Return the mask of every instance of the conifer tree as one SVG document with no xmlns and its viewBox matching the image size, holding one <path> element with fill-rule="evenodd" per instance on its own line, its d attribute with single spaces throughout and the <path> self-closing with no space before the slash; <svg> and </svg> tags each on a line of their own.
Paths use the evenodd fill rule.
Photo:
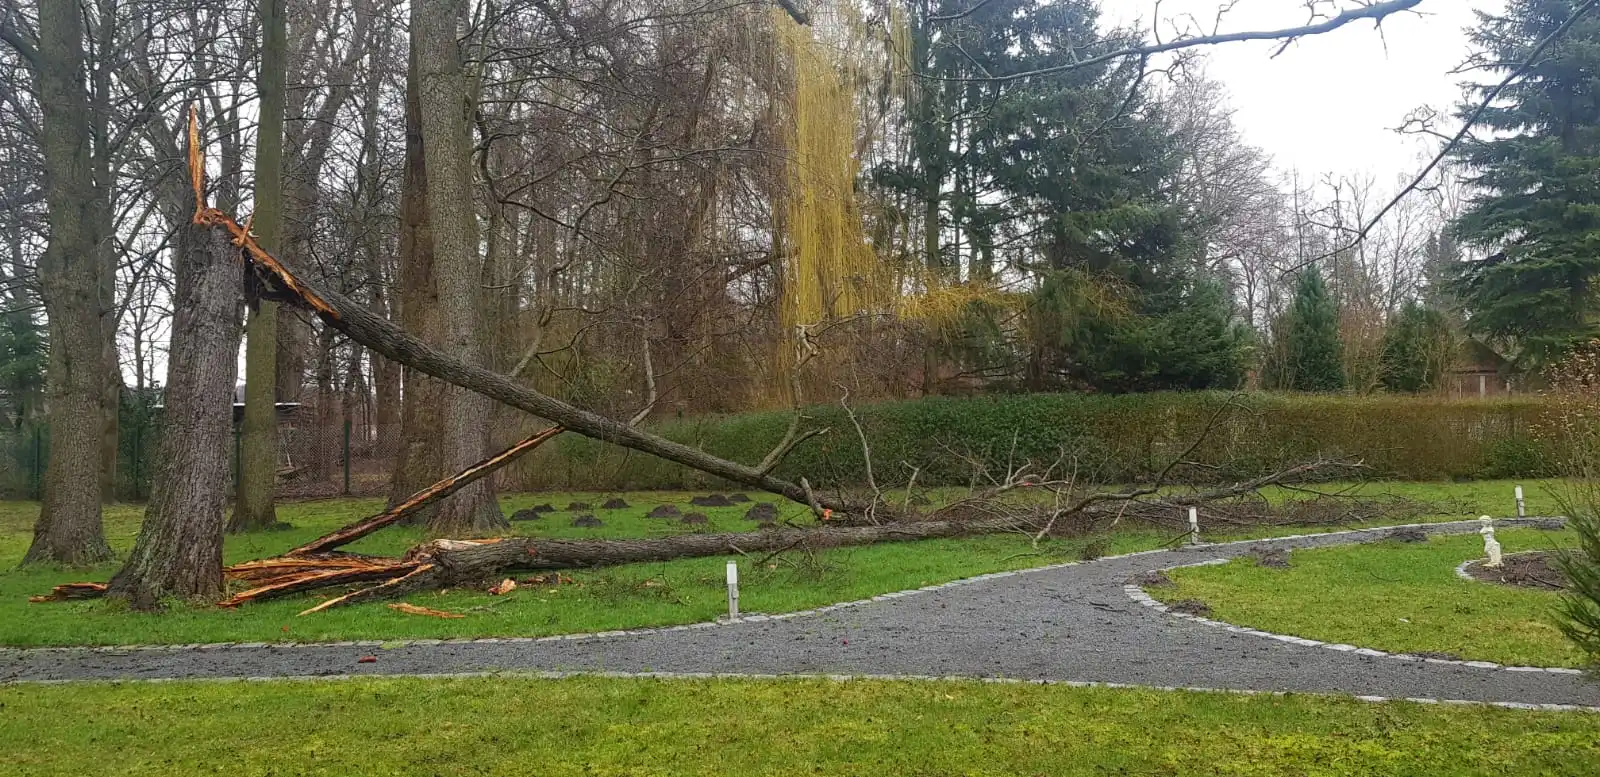
<svg viewBox="0 0 1600 777">
<path fill-rule="evenodd" d="M 1470 173 L 1470 183 L 1480 192 L 1453 226 L 1457 238 L 1489 254 L 1487 258 L 1462 264 L 1455 284 L 1467 313 L 1467 330 L 1510 344 L 1521 361 L 1545 362 L 1596 333 L 1594 281 L 1600 267 L 1600 187 L 1594 184 L 1600 163 L 1600 17 L 1591 13 L 1578 21 L 1544 51 L 1480 118 L 1480 139 L 1463 146 L 1456 157 Z M 1580 3 L 1575 0 L 1511 0 L 1502 15 L 1478 13 L 1478 26 L 1470 33 L 1486 72 L 1506 74 L 1573 15 Z"/>
</svg>

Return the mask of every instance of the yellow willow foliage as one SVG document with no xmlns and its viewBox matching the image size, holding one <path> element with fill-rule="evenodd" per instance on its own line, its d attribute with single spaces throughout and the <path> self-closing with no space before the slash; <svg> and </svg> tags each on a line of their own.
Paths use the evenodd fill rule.
<svg viewBox="0 0 1600 777">
<path fill-rule="evenodd" d="M 777 392 L 791 402 L 792 371 L 812 350 L 801 333 L 826 322 L 893 311 L 898 279 L 872 247 L 865 234 L 855 186 L 860 173 L 858 117 L 865 103 L 860 90 L 870 85 L 866 67 L 872 47 L 880 45 L 868 32 L 857 11 L 844 0 L 830 7 L 821 3 L 813 15 L 815 29 L 798 25 L 781 11 L 772 12 L 778 55 L 787 61 L 789 73 L 787 102 L 789 159 L 786 174 L 786 201 L 778 221 L 779 237 L 787 248 L 779 318 L 786 336 L 779 345 Z"/>
<path fill-rule="evenodd" d="M 982 304 L 997 308 L 1019 310 L 1026 304 L 1026 298 L 1021 294 L 1004 290 L 992 281 L 952 283 L 933 281 L 924 286 L 924 291 L 899 299 L 898 312 L 902 318 L 920 321 L 937 328 L 955 324 L 975 304 Z"/>
<path fill-rule="evenodd" d="M 777 12 L 776 24 L 780 45 L 792 65 L 793 83 L 790 150 L 784 239 L 789 247 L 781 319 L 787 330 L 880 309 L 886 303 L 884 266 L 865 238 L 855 190 L 860 165 L 854 153 L 857 137 L 857 103 L 854 64 L 814 38 L 812 32 Z"/>
</svg>

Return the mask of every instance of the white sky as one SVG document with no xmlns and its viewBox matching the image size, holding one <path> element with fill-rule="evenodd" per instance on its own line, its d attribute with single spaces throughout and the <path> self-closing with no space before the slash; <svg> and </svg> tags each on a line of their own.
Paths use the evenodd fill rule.
<svg viewBox="0 0 1600 777">
<path fill-rule="evenodd" d="M 1395 15 L 1385 21 L 1381 37 L 1370 22 L 1360 21 L 1325 35 L 1305 38 L 1272 60 L 1276 44 L 1261 42 L 1231 43 L 1208 48 L 1207 76 L 1224 84 L 1231 93 L 1236 122 L 1249 142 L 1270 153 L 1281 171 L 1301 170 L 1302 178 L 1314 179 L 1322 173 L 1371 173 L 1382 183 L 1418 169 L 1419 139 L 1393 133 L 1411 110 L 1426 105 L 1448 110 L 1459 99 L 1462 76 L 1449 74 L 1471 50 L 1462 29 L 1474 22 L 1473 9 L 1499 11 L 1504 0 L 1423 0 L 1415 14 Z M 1308 15 L 1302 0 L 1240 0 L 1219 25 L 1222 32 L 1292 27 L 1304 24 Z M 1160 3 L 1163 39 L 1174 37 L 1172 24 L 1187 25 L 1191 13 L 1207 33 L 1214 25 L 1215 12 L 1226 0 L 1166 0 Z M 1102 0 L 1107 22 L 1140 20 L 1149 31 L 1157 0 Z"/>
</svg>

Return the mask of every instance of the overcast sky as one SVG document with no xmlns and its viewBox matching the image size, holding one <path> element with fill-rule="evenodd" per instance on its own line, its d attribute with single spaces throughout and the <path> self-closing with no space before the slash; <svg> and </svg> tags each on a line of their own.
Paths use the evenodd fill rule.
<svg viewBox="0 0 1600 777">
<path fill-rule="evenodd" d="M 1389 17 L 1380 36 L 1370 22 L 1357 22 L 1332 33 L 1304 39 L 1273 60 L 1274 43 L 1232 43 L 1209 48 L 1207 73 L 1231 91 L 1236 123 L 1251 143 L 1266 150 L 1284 172 L 1297 169 L 1312 179 L 1323 173 L 1369 172 L 1385 182 L 1416 169 L 1420 141 L 1393 133 L 1412 109 L 1426 105 L 1449 108 L 1460 98 L 1459 76 L 1449 74 L 1470 52 L 1463 29 L 1473 22 L 1473 9 L 1499 11 L 1504 0 L 1424 0 L 1416 9 L 1422 16 L 1408 14 Z M 1308 15 L 1301 0 L 1240 0 L 1220 24 L 1222 32 L 1290 27 L 1304 24 Z M 1188 23 L 1185 14 L 1193 14 L 1209 32 L 1218 7 L 1226 0 L 1166 0 L 1160 4 L 1163 40 L 1173 36 L 1171 22 Z M 1157 3 L 1153 0 L 1102 0 L 1108 20 L 1141 20 L 1148 31 Z"/>
</svg>

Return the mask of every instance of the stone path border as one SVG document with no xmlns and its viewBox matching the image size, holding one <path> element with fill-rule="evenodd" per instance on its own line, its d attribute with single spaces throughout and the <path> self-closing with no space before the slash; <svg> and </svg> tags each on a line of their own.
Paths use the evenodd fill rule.
<svg viewBox="0 0 1600 777">
<path fill-rule="evenodd" d="M 1583 675 L 1582 670 L 1560 667 L 1509 666 L 1487 661 L 1443 659 L 1402 653 L 1393 653 L 1342 643 L 1330 643 L 1319 640 L 1265 631 L 1185 613 L 1175 612 L 1165 604 L 1153 598 L 1138 585 L 1130 583 L 1124 586 L 1124 591 L 1133 601 L 1169 616 L 1235 633 L 1271 639 L 1308 647 L 1318 647 L 1365 656 L 1447 665 L 1499 670 L 1511 672 L 1542 672 L 1554 674 Z M 1157 571 L 1166 572 L 1179 569 L 1231 563 L 1232 559 L 1218 559 L 1165 567 Z M 1463 569 L 1471 560 L 1455 568 L 1458 574 L 1474 582 L 1479 582 L 1464 573 Z"/>
<path fill-rule="evenodd" d="M 987 575 L 802 612 L 717 623 L 540 638 L 369 641 L 295 645 L 273 644 L 28 649 L 0 651 L 0 684 L 91 680 L 122 681 L 323 676 L 457 676 L 541 674 L 659 677 L 941 677 L 1115 687 L 1220 689 L 1240 692 L 1330 694 L 1369 699 L 1433 699 L 1539 709 L 1600 708 L 1600 684 L 1564 673 L 1488 670 L 1472 665 L 1390 660 L 1361 653 L 1321 649 L 1174 618 L 1131 602 L 1124 587 L 1131 578 L 1151 570 L 1246 553 L 1259 544 L 1289 549 L 1352 543 L 1380 537 L 1398 527 L 1366 529 L 1152 551 Z M 1408 525 L 1432 534 L 1476 532 L 1477 521 Z"/>
<path fill-rule="evenodd" d="M 750 623 L 809 617 L 890 600 L 1021 575 L 1041 573 L 1080 566 L 1172 552 L 1168 547 L 1100 557 L 1091 561 L 1076 561 L 990 573 L 813 608 L 777 614 L 748 614 L 735 620 L 720 619 L 672 626 L 574 633 L 539 637 L 431 638 L 413 638 L 324 642 L 245 642 L 48 646 L 30 647 L 0 646 L 0 655 L 12 653 L 79 651 L 112 652 L 135 651 L 162 651 L 318 647 L 386 647 L 518 643 L 541 643 L 629 636 L 639 636 Z M 1368 535 L 1406 529 L 1437 529 L 1444 527 L 1476 525 L 1475 521 L 1404 524 L 1371 528 L 1231 541 L 1177 548 L 1193 552 L 1209 548 L 1223 548 L 1299 540 Z M 1559 519 L 1531 517 L 1496 521 L 1501 526 L 1535 526 Z M 1170 569 L 1225 561 L 1225 559 L 1163 568 Z"/>
<path fill-rule="evenodd" d="M 968 683 L 1146 691 L 1272 697 L 1309 696 L 1318 695 L 1279 691 L 1188 686 L 1162 686 L 1106 682 L 1063 680 L 893 674 L 809 674 L 673 672 L 542 671 L 422 673 L 396 676 L 343 674 L 202 678 L 150 678 L 131 681 L 141 684 L 193 683 L 216 683 L 339 682 L 380 679 L 411 679 L 441 681 L 488 678 L 506 679 L 553 680 L 592 678 L 684 681 L 733 680 L 756 682 L 822 681 L 843 683 L 858 682 L 891 682 Z M 1346 696 L 1360 702 L 1377 704 L 1403 702 L 1430 705 L 1488 707 L 1528 711 L 1600 713 L 1600 706 L 1542 703 L 1504 702 L 1416 697 L 1390 697 L 1371 695 Z M 25 680 L 8 684 L 48 686 L 78 684 L 80 680 Z M 129 681 L 100 681 L 121 684 Z"/>
<path fill-rule="evenodd" d="M 86 651 L 104 653 L 243 649 L 248 650 L 267 648 L 280 649 L 338 647 L 394 647 L 487 644 L 544 643 L 591 640 L 627 636 L 643 636 L 817 616 L 828 613 L 935 591 L 976 584 L 1018 575 L 1063 569 L 1093 562 L 1076 561 L 990 573 L 808 609 L 776 614 L 748 613 L 733 621 L 724 616 L 715 620 L 668 626 L 594 632 L 580 632 L 539 637 L 497 637 L 440 639 L 430 638 L 408 638 L 389 640 L 365 640 L 322 642 L 235 642 L 171 644 L 134 644 L 91 646 L 50 646 L 28 647 L 0 646 L 0 655 L 13 654 Z M 1097 561 L 1109 561 L 1167 552 L 1167 548 L 1100 557 Z"/>
</svg>

